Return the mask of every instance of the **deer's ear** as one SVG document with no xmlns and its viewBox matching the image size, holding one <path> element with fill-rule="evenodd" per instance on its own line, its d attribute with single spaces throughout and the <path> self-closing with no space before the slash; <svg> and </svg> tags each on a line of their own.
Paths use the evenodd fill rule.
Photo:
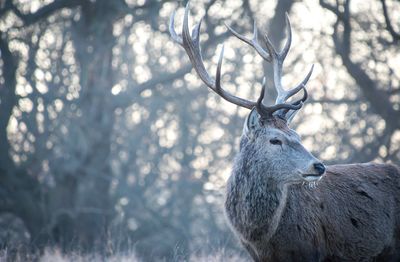
<svg viewBox="0 0 400 262">
<path fill-rule="evenodd" d="M 250 138 L 254 132 L 255 131 L 260 128 L 259 114 L 258 113 L 256 109 L 257 108 L 253 108 L 250 113 L 247 117 L 244 124 L 243 131 L 243 135 L 245 135 Z"/>
</svg>

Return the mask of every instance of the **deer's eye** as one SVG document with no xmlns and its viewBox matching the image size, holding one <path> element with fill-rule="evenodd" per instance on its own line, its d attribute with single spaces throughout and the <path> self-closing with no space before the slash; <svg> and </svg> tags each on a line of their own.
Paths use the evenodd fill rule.
<svg viewBox="0 0 400 262">
<path fill-rule="evenodd" d="M 270 139 L 270 143 L 274 145 L 282 145 L 282 141 L 278 139 Z"/>
</svg>

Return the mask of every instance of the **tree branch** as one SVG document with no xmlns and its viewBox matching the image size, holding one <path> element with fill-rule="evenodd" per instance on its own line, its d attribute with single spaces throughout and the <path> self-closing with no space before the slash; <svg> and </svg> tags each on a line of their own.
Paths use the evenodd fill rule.
<svg viewBox="0 0 400 262">
<path fill-rule="evenodd" d="M 18 17 L 23 21 L 24 25 L 28 26 L 33 24 L 40 20 L 45 19 L 51 15 L 55 12 L 64 8 L 70 8 L 78 6 L 82 4 L 87 0 L 57 0 L 45 6 L 44 6 L 39 9 L 34 13 L 30 13 L 26 14 L 22 13 L 12 2 L 13 1 L 8 1 L 7 0 L 6 5 L 8 4 L 10 9 L 14 12 L 14 14 Z"/>
<path fill-rule="evenodd" d="M 131 105 L 136 97 L 146 90 L 150 89 L 154 89 L 156 85 L 161 84 L 167 84 L 171 82 L 176 79 L 181 78 L 192 70 L 192 64 L 187 64 L 175 72 L 168 74 L 161 74 L 160 77 L 154 78 L 154 77 L 148 81 L 144 83 L 137 85 L 131 87 L 133 88 L 128 88 L 128 90 L 135 90 L 129 94 L 125 92 L 115 96 L 114 103 L 115 107 L 121 107 L 123 108 Z M 205 42 L 202 50 L 206 51 L 212 44 L 228 37 L 230 32 L 226 32 L 214 37 L 213 37 Z M 153 73 L 157 75 L 157 72 Z"/>
<path fill-rule="evenodd" d="M 326 99 L 319 99 L 313 100 L 315 99 L 309 99 L 311 100 L 307 100 L 306 104 L 357 104 L 355 103 L 359 104 L 359 101 L 356 99 L 342 99 L 338 100 Z"/>
<path fill-rule="evenodd" d="M 142 84 L 138 85 L 134 87 L 130 95 L 125 92 L 119 95 L 115 96 L 115 106 L 124 108 L 132 104 L 134 99 L 140 95 L 143 91 L 150 89 L 154 89 L 156 85 L 169 83 L 174 80 L 182 77 L 186 74 L 190 72 L 192 68 L 191 64 L 188 64 L 175 72 L 170 74 L 164 74 L 157 78 L 152 78 L 148 81 Z"/>
<path fill-rule="evenodd" d="M 381 0 L 382 7 L 385 20 L 387 29 L 391 35 L 393 39 L 394 42 L 396 42 L 400 40 L 400 33 L 396 32 L 393 27 L 390 20 L 388 13 L 386 4 L 385 0 Z"/>
<path fill-rule="evenodd" d="M 337 15 L 337 20 L 334 26 L 334 32 L 332 36 L 336 52 L 340 57 L 347 71 L 356 82 L 363 94 L 370 104 L 374 112 L 381 116 L 386 121 L 387 125 L 394 127 L 400 125 L 400 121 L 398 117 L 399 111 L 394 109 L 387 94 L 378 88 L 378 83 L 372 79 L 362 67 L 362 65 L 351 60 L 351 32 L 352 30 L 350 20 L 350 1 L 347 0 L 344 5 L 344 12 L 340 13 L 343 15 L 338 16 L 335 10 L 339 10 L 338 6 L 332 10 L 332 5 L 327 9 Z M 343 25 L 343 31 L 340 35 L 339 28 L 340 23 Z M 323 7 L 328 6 L 321 0 L 320 2 L 324 3 Z"/>
<path fill-rule="evenodd" d="M 322 7 L 330 11 L 336 15 L 340 20 L 343 20 L 344 18 L 343 14 L 339 11 L 338 4 L 336 7 L 328 3 L 323 0 L 320 0 L 319 2 Z"/>
<path fill-rule="evenodd" d="M 16 83 L 16 72 L 18 65 L 18 58 L 10 51 L 8 43 L 6 37 L 4 33 L 0 33 L 0 57 L 3 63 L 2 68 L 2 75 L 4 79 L 4 84 L 0 88 L 0 148 L 2 148 L 2 154 L 0 154 L 0 169 L 3 168 L 10 171 L 15 169 L 14 163 L 11 159 L 9 153 L 10 145 L 8 140 L 7 131 L 7 127 L 14 107 L 17 103 L 17 97 L 15 93 Z"/>
</svg>

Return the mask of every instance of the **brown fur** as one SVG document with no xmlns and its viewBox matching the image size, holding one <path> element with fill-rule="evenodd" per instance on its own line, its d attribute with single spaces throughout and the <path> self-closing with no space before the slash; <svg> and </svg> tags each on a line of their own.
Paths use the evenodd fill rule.
<svg viewBox="0 0 400 262">
<path fill-rule="evenodd" d="M 267 243 L 263 241 L 268 229 L 268 219 L 279 201 L 280 193 L 274 186 L 273 182 L 260 181 L 265 191 L 253 190 L 243 190 L 242 186 L 249 183 L 240 180 L 251 180 L 251 174 L 238 177 L 234 175 L 229 182 L 226 204 L 227 215 L 244 245 L 252 255 L 255 261 L 383 261 L 400 261 L 400 255 L 400 171 L 396 166 L 381 164 L 354 164 L 329 166 L 326 174 L 315 189 L 299 184 L 289 186 L 286 206 L 281 217 L 276 231 Z M 250 212 L 245 216 L 250 219 L 242 224 L 237 217 L 243 217 L 243 210 Z M 256 210 L 263 207 L 256 204 L 263 201 L 269 207 L 262 210 Z M 263 224 L 251 222 L 262 220 Z M 253 208 L 248 210 L 247 206 L 252 204 Z"/>
</svg>

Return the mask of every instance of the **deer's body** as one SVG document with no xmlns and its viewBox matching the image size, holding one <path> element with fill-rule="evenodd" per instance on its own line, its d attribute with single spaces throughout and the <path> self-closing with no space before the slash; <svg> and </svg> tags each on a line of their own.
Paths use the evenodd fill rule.
<svg viewBox="0 0 400 262">
<path fill-rule="evenodd" d="M 287 196 L 283 195 L 282 185 L 277 184 L 271 176 L 266 175 L 260 180 L 260 174 L 252 174 L 246 166 L 248 161 L 239 154 L 232 175 L 229 179 L 225 206 L 228 219 L 243 244 L 256 261 L 367 261 L 377 259 L 376 261 L 400 261 L 400 170 L 392 165 L 378 164 L 361 164 L 329 166 L 326 173 L 315 188 L 300 184 L 287 185 Z M 274 217 L 277 208 L 281 201 L 285 201 L 282 213 Z M 275 230 L 270 228 L 273 223 L 278 224 Z"/>
<path fill-rule="evenodd" d="M 322 163 L 303 147 L 299 135 L 288 126 L 298 110 L 302 107 L 308 96 L 305 86 L 311 75 L 313 66 L 302 82 L 292 89 L 283 88 L 282 81 L 283 62 L 289 51 L 291 43 L 291 31 L 288 15 L 286 18 L 288 38 L 282 50 L 278 52 L 266 34 L 264 38 L 264 45 L 260 45 L 258 38 L 258 31 L 255 25 L 252 40 L 227 27 L 235 36 L 254 48 L 265 61 L 272 63 L 274 72 L 274 86 L 278 94 L 274 105 L 268 107 L 262 102 L 265 97 L 265 80 L 259 97 L 256 102 L 237 97 L 225 91 L 221 85 L 221 72 L 223 48 L 218 63 L 215 79 L 208 73 L 203 63 L 200 45 L 200 21 L 190 33 L 188 24 L 189 8 L 187 4 L 181 34 L 177 34 L 174 28 L 174 14 L 172 15 L 169 28 L 173 40 L 184 47 L 193 66 L 201 79 L 208 87 L 226 100 L 237 105 L 251 110 L 245 121 L 239 154 L 236 158 L 232 174 L 227 186 L 226 211 L 227 217 L 234 231 L 255 261 L 400 261 L 400 170 L 395 166 L 379 164 L 361 164 L 330 166 L 327 171 Z M 303 96 L 300 100 L 289 101 L 294 96 L 303 89 Z"/>
</svg>

